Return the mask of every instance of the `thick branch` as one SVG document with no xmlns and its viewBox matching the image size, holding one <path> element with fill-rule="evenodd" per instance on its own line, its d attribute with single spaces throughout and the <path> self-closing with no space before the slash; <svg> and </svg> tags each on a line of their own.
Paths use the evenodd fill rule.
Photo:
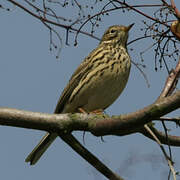
<svg viewBox="0 0 180 180">
<path fill-rule="evenodd" d="M 135 112 L 124 115 L 118 116 L 104 120 L 104 121 L 100 120 L 96 122 L 96 125 L 94 134 L 99 136 L 112 134 L 119 135 L 124 135 L 132 133 L 137 132 L 139 128 L 140 128 L 145 124 L 151 122 L 151 121 L 156 119 L 156 117 L 160 117 L 170 112 L 171 112 L 180 107 L 180 91 L 177 91 L 176 93 L 171 96 L 164 98 L 161 99 L 161 101 L 155 103 Z"/>
<path fill-rule="evenodd" d="M 72 148 L 81 156 L 95 168 L 100 172 L 106 177 L 111 180 L 123 180 L 122 178 L 112 171 L 89 151 L 78 142 L 72 135 L 68 133 L 71 129 L 71 125 L 72 123 L 74 128 L 79 125 L 78 124 L 78 123 L 74 125 L 73 122 L 73 116 L 68 114 L 57 115 L 53 114 L 52 115 L 43 113 L 37 113 L 13 109 L 7 108 L 0 108 L 0 117 L 1 125 L 5 125 L 19 127 L 35 129 L 42 130 L 58 132 L 59 136 Z M 83 124 L 82 127 L 83 129 Z"/>
<path fill-rule="evenodd" d="M 143 125 L 156 119 L 156 117 L 160 117 L 175 110 L 180 107 L 180 91 L 178 91 L 171 96 L 161 99 L 161 101 L 155 103 L 135 112 L 123 115 L 111 117 L 105 117 L 89 114 L 51 114 L 41 113 L 25 111 L 14 109 L 4 108 L 0 108 L 0 124 L 3 125 L 19 127 L 26 128 L 42 130 L 53 132 L 64 133 L 68 133 L 75 130 L 83 130 L 92 132 L 95 136 L 114 135 L 126 135 L 132 133 L 139 132 Z"/>
</svg>

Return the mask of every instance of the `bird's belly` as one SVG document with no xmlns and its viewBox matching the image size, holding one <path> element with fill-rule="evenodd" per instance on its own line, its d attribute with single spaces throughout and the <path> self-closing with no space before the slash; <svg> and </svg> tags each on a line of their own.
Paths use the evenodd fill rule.
<svg viewBox="0 0 180 180">
<path fill-rule="evenodd" d="M 84 104 L 84 109 L 88 109 L 86 110 L 91 111 L 98 109 L 105 109 L 109 106 L 118 98 L 125 86 L 127 82 L 128 77 L 127 76 L 117 75 L 116 76 L 109 74 L 110 75 L 105 75 L 105 76 L 101 78 L 96 80 L 96 82 L 89 85 L 89 89 L 85 90 L 87 91 L 85 94 L 87 93 L 90 94 L 86 104 Z"/>
<path fill-rule="evenodd" d="M 118 64 L 114 66 L 113 65 L 113 70 L 108 66 L 109 67 L 104 67 L 103 70 L 99 69 L 99 71 L 93 73 L 93 72 L 88 74 L 87 78 L 85 79 L 81 82 L 79 84 L 75 89 L 72 94 L 69 102 L 66 108 L 71 108 L 67 111 L 73 112 L 78 110 L 76 109 L 82 107 L 85 111 L 90 112 L 99 109 L 104 109 L 111 105 L 118 97 L 120 95 L 126 84 L 128 79 L 130 69 L 130 65 L 126 67 L 124 68 L 126 69 L 121 69 L 119 65 Z"/>
</svg>

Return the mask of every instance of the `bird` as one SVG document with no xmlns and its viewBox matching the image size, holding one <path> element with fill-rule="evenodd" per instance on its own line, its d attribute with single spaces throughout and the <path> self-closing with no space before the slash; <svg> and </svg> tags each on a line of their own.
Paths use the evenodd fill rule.
<svg viewBox="0 0 180 180">
<path fill-rule="evenodd" d="M 132 27 L 134 23 L 128 26 L 118 25 L 114 25 L 109 27 L 104 33 L 101 39 L 99 44 L 82 62 L 72 75 L 67 85 L 64 89 L 59 99 L 56 107 L 54 112 L 55 114 L 64 113 L 71 113 L 84 112 L 88 113 L 95 112 L 102 112 L 114 102 L 119 96 L 122 92 L 126 85 L 129 77 L 131 66 L 131 59 L 127 49 L 127 43 L 129 31 Z M 39 143 L 27 157 L 25 161 L 30 163 L 30 165 L 34 165 L 40 158 L 47 149 L 56 138 L 58 135 L 55 133 L 48 132 L 41 140 Z M 62 135 L 61 138 L 66 142 L 66 137 Z M 73 136 L 70 132 L 69 137 Z M 71 148 L 75 145 L 71 144 Z"/>
</svg>

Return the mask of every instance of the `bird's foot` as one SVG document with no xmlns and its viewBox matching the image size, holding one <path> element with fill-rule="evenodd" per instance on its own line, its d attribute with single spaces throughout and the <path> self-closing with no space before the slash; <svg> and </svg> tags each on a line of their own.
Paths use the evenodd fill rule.
<svg viewBox="0 0 180 180">
<path fill-rule="evenodd" d="M 90 112 L 87 111 L 82 108 L 78 108 L 78 109 L 80 113 L 84 113 L 89 114 L 89 113 L 93 114 L 100 115 L 104 114 L 104 110 L 102 109 L 97 109 Z"/>
<path fill-rule="evenodd" d="M 78 108 L 79 112 L 82 113 L 86 114 L 89 113 L 82 108 Z"/>
<path fill-rule="evenodd" d="M 100 115 L 104 114 L 104 110 L 102 109 L 97 109 L 93 111 L 90 113 Z"/>
</svg>

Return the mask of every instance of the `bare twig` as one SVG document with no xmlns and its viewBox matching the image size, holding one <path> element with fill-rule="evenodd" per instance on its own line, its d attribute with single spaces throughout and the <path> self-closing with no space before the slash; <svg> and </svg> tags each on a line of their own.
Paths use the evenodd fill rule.
<svg viewBox="0 0 180 180">
<path fill-rule="evenodd" d="M 6 0 L 12 3 L 22 9 L 26 12 L 33 16 L 34 17 L 40 20 L 54 25 L 57 26 L 67 29 L 70 29 L 76 32 L 78 31 L 80 33 L 84 34 L 93 38 L 99 40 L 99 38 L 92 35 L 92 34 L 82 31 L 80 31 L 70 26 L 62 24 L 46 19 L 42 17 L 40 17 L 26 8 L 20 4 L 13 0 Z"/>
<path fill-rule="evenodd" d="M 138 64 L 131 60 L 132 64 L 135 65 L 135 66 L 140 72 L 145 80 L 146 83 L 148 88 L 150 87 L 150 84 L 146 75 L 143 71 L 139 66 Z"/>
<path fill-rule="evenodd" d="M 118 4 L 126 6 L 126 8 L 129 8 L 133 10 L 139 14 L 149 19 L 157 22 L 164 25 L 169 27 L 168 25 L 163 22 L 159 21 L 159 20 L 152 17 L 148 15 L 137 9 L 139 7 L 155 7 L 164 6 L 162 5 L 136 5 L 132 6 L 128 5 L 125 1 L 121 2 L 123 1 L 116 0 L 115 2 L 120 3 Z M 97 13 L 94 15 L 93 15 L 90 17 L 81 25 L 76 33 L 75 40 L 75 46 L 77 43 L 77 38 L 80 31 L 81 33 L 81 30 L 89 21 L 97 16 L 102 15 L 100 14 L 105 14 L 109 12 L 125 8 L 121 6 L 122 7 L 117 7 L 117 6 L 114 8 L 109 9 L 105 10 L 103 7 L 103 10 L 98 13 Z M 110 4 L 109 2 L 108 4 Z"/>
<path fill-rule="evenodd" d="M 69 136 L 69 134 L 61 136 L 63 135 L 60 134 L 61 139 L 62 139 L 68 144 L 72 147 L 72 141 L 74 145 L 73 146 L 74 151 L 75 151 L 88 162 L 100 172 L 106 177 L 111 180 L 123 180 L 123 178 L 122 178 L 113 172 L 105 165 L 99 160 L 89 151 L 76 140 L 73 136 Z"/>
<path fill-rule="evenodd" d="M 171 5 L 175 12 L 176 17 L 180 20 L 180 12 L 177 8 L 175 4 L 174 0 L 171 0 Z"/>
<path fill-rule="evenodd" d="M 152 132 L 148 125 L 145 124 L 144 127 L 147 131 L 147 133 L 148 131 L 155 140 L 160 147 L 166 159 L 171 161 L 173 163 L 169 156 L 167 155 L 165 150 L 160 141 L 153 132 L 153 130 Z"/>
<path fill-rule="evenodd" d="M 160 141 L 157 137 L 153 132 L 153 130 L 152 132 L 148 125 L 144 125 L 144 127 L 151 135 L 155 140 L 161 149 L 167 161 L 173 175 L 174 180 L 176 180 L 176 173 L 173 167 L 174 162 L 172 161 L 171 157 L 168 156 L 163 146 Z"/>
<path fill-rule="evenodd" d="M 174 146 L 180 146 L 178 145 L 179 143 L 177 142 L 180 142 L 180 137 L 178 136 L 168 135 L 166 138 L 166 134 L 165 134 L 162 132 L 161 132 L 154 127 L 153 126 L 149 126 L 149 127 L 151 130 L 159 140 L 162 144 L 164 144 Z M 140 134 L 141 133 L 145 136 L 149 138 L 154 141 L 156 140 L 149 134 L 150 133 L 146 131 L 145 128 L 143 128 L 140 130 Z M 167 139 L 168 137 L 168 141 L 167 143 Z"/>
<path fill-rule="evenodd" d="M 163 90 L 160 95 L 156 101 L 157 102 L 158 102 L 163 98 L 170 96 L 173 92 L 177 84 L 180 73 L 180 58 L 179 61 L 176 66 L 175 70 L 172 70 L 168 77 L 166 81 L 165 86 Z M 168 162 L 168 164 L 173 175 L 174 180 L 176 180 L 176 173 L 174 169 L 172 161 L 172 157 L 170 145 L 170 141 L 168 136 L 167 129 L 164 122 L 162 122 L 164 129 L 165 133 L 165 137 L 169 148 L 170 157 L 168 157 L 161 143 L 153 131 L 151 131 L 150 127 L 147 125 L 144 126 L 145 128 L 151 135 L 159 145 L 164 155 Z"/>
<path fill-rule="evenodd" d="M 161 118 L 157 118 L 157 120 L 164 121 L 174 122 L 178 125 L 180 126 L 180 117 L 174 118 L 176 117 L 170 118 L 172 117 L 159 117 Z"/>
<path fill-rule="evenodd" d="M 180 74 L 180 58 L 177 64 L 175 69 L 173 70 L 171 70 L 171 72 L 168 77 L 166 81 L 165 85 L 160 95 L 157 100 L 158 102 L 159 100 L 160 99 L 166 97 L 170 95 L 171 95 L 175 88 L 177 84 Z"/>
</svg>

